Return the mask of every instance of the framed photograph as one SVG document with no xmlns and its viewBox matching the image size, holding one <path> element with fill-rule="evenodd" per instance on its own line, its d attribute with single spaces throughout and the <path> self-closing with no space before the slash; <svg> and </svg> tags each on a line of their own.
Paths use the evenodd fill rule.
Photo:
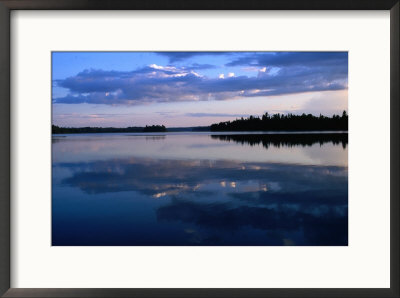
<svg viewBox="0 0 400 298">
<path fill-rule="evenodd" d="M 0 295 L 7 297 L 399 297 L 399 1 L 232 1 L 173 2 L 119 1 L 15 1 L 0 1 L 1 121 L 1 198 Z"/>
</svg>

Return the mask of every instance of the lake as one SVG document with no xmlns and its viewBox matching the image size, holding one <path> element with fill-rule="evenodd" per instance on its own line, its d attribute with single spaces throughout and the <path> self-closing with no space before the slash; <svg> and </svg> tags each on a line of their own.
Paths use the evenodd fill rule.
<svg viewBox="0 0 400 298">
<path fill-rule="evenodd" d="M 342 246 L 348 244 L 348 133 L 252 133 L 177 132 L 173 133 L 129 133 L 52 135 L 52 245 L 59 246 L 91 245 L 132 246 L 191 246 L 195 245 L 218 246 L 274 246 L 278 245 L 321 246 Z"/>
</svg>

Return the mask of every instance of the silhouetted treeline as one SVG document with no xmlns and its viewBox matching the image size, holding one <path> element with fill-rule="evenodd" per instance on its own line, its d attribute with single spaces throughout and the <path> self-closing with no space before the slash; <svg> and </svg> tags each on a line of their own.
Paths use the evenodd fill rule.
<svg viewBox="0 0 400 298">
<path fill-rule="evenodd" d="M 52 124 L 52 134 L 58 134 L 81 133 L 121 133 L 121 132 L 125 133 L 129 133 L 152 132 L 165 132 L 166 130 L 165 125 L 155 125 L 143 127 L 129 127 L 123 128 L 105 127 L 107 128 L 101 127 L 81 127 L 77 128 L 65 127 L 60 127 Z"/>
<path fill-rule="evenodd" d="M 222 122 L 211 125 L 211 131 L 311 131 L 334 130 L 341 130 L 345 131 L 348 130 L 348 114 L 343 110 L 342 116 L 334 115 L 331 117 L 321 115 L 319 116 L 314 116 L 310 114 L 295 115 L 291 114 L 283 115 L 285 114 L 279 114 L 270 115 L 266 112 L 261 118 L 252 116 L 245 119 L 243 118 L 232 121 Z"/>
<path fill-rule="evenodd" d="M 247 144 L 251 146 L 262 144 L 262 146 L 268 149 L 271 145 L 275 147 L 289 147 L 301 145 L 302 146 L 311 146 L 318 143 L 322 145 L 326 143 L 332 143 L 335 145 L 341 144 L 343 148 L 346 148 L 348 141 L 348 133 L 298 133 L 296 134 L 258 134 L 236 135 L 212 135 L 211 137 L 214 139 L 218 139 L 224 141 L 232 141 L 243 144 Z"/>
<path fill-rule="evenodd" d="M 145 125 L 147 126 L 143 128 L 143 132 L 166 132 L 166 127 L 163 125 L 155 125 L 149 126 Z"/>
</svg>

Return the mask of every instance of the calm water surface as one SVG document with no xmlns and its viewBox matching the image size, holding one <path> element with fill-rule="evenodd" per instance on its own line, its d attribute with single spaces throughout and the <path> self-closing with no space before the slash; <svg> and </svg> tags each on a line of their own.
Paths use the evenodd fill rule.
<svg viewBox="0 0 400 298">
<path fill-rule="evenodd" d="M 348 169 L 347 134 L 311 134 L 209 133 L 176 133 L 126 134 L 96 134 L 54 135 L 52 139 L 52 241 L 53 245 L 316 245 L 348 245 Z"/>
</svg>

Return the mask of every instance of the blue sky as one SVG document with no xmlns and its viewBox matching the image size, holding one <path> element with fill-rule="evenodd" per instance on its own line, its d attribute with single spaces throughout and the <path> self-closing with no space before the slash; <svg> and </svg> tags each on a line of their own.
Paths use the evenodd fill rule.
<svg viewBox="0 0 400 298">
<path fill-rule="evenodd" d="M 119 127 L 162 124 L 168 127 L 208 125 L 217 122 L 230 120 L 251 115 L 261 115 L 266 112 L 273 113 L 306 113 L 330 115 L 347 110 L 348 66 L 348 52 L 52 52 L 52 94 L 53 124 L 72 127 L 86 126 Z"/>
</svg>

